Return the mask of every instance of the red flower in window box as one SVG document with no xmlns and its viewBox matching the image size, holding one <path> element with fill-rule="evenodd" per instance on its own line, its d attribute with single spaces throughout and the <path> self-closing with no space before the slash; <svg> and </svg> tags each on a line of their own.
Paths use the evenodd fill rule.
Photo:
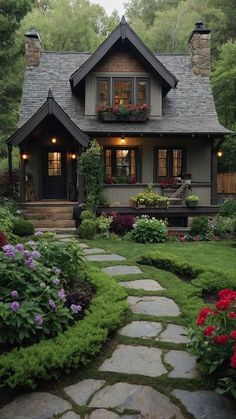
<svg viewBox="0 0 236 419">
<path fill-rule="evenodd" d="M 123 120 L 136 121 L 146 121 L 148 118 L 150 111 L 150 106 L 146 104 L 138 105 L 140 104 L 130 105 L 125 105 L 121 104 L 123 105 L 119 105 L 109 106 L 101 105 L 96 108 L 96 111 L 100 119 L 101 119 L 105 121 Z"/>
<path fill-rule="evenodd" d="M 166 178 L 162 179 L 162 181 L 160 183 L 160 187 L 164 189 L 165 188 L 169 188 L 167 187 L 174 188 L 177 186 L 177 179 L 176 177 L 172 177 L 170 178 Z"/>
</svg>

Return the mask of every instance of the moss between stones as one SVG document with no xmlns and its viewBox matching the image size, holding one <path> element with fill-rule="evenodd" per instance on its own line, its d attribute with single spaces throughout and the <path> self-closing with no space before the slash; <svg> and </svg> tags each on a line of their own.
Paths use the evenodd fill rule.
<svg viewBox="0 0 236 419">
<path fill-rule="evenodd" d="M 25 348 L 16 348 L 9 353 L 5 353 L 0 356 L 0 371 L 1 381 L 0 386 L 14 388 L 20 386 L 26 388 L 35 388 L 40 380 L 50 380 L 59 377 L 61 373 L 68 373 L 73 367 L 87 364 L 94 354 L 99 352 L 102 344 L 106 341 L 108 334 L 122 324 L 125 312 L 128 306 L 126 302 L 124 301 L 127 295 L 124 289 L 118 285 L 114 279 L 106 275 L 95 268 L 88 268 L 88 281 L 94 285 L 97 291 L 96 295 L 92 301 L 84 319 L 78 322 L 69 328 L 63 333 L 52 339 L 45 340 Z"/>
</svg>

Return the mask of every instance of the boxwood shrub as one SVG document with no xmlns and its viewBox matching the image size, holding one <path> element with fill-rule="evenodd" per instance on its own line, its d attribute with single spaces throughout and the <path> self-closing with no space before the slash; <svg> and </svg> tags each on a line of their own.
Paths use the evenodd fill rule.
<svg viewBox="0 0 236 419">
<path fill-rule="evenodd" d="M 201 295 L 207 292 L 216 292 L 224 288 L 229 288 L 236 289 L 235 279 L 235 275 L 233 273 L 220 271 L 221 270 L 208 269 L 186 262 L 171 254 L 163 253 L 159 251 L 153 251 L 146 254 L 140 259 L 140 263 L 153 266 L 157 268 L 172 272 L 181 278 L 188 279 L 194 287 L 196 291 L 196 295 Z"/>
<path fill-rule="evenodd" d="M 84 318 L 53 339 L 44 340 L 39 343 L 26 347 L 16 348 L 8 353 L 3 353 L 0 357 L 0 373 L 1 379 L 0 386 L 12 388 L 18 387 L 31 388 L 35 388 L 39 380 L 49 380 L 57 378 L 61 374 L 67 373 L 73 368 L 77 368 L 82 365 L 86 365 L 95 354 L 99 352 L 102 345 L 106 340 L 109 333 L 117 328 L 122 323 L 127 306 L 125 299 L 127 294 L 123 288 L 112 278 L 101 272 L 96 268 L 88 268 L 88 281 L 95 287 L 97 291 Z"/>
</svg>

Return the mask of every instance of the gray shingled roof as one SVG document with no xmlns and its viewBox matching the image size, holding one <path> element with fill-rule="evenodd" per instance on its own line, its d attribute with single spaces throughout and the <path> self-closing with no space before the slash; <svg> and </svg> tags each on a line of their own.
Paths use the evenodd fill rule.
<svg viewBox="0 0 236 419">
<path fill-rule="evenodd" d="M 172 90 L 163 98 L 163 117 L 157 120 L 151 120 L 145 123 L 105 123 L 91 117 L 85 117 L 83 100 L 73 96 L 69 81 L 70 75 L 77 69 L 90 57 L 92 53 L 70 53 L 42 52 L 39 68 L 26 69 L 22 97 L 19 127 L 23 125 L 39 108 L 46 100 L 49 88 L 51 88 L 55 99 L 76 125 L 82 130 L 88 133 L 106 132 L 145 133 L 212 133 L 223 134 L 231 132 L 219 124 L 215 108 L 209 78 L 194 75 L 191 68 L 190 60 L 188 55 L 168 55 L 160 54 L 156 55 L 166 68 L 178 78 L 179 82 L 176 90 Z"/>
</svg>

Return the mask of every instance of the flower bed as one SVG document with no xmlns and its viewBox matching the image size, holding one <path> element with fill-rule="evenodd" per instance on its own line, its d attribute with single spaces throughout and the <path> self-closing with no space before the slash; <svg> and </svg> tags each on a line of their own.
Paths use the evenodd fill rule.
<svg viewBox="0 0 236 419">
<path fill-rule="evenodd" d="M 14 388 L 18 386 L 22 386 L 28 388 L 35 388 L 40 379 L 49 380 L 57 378 L 62 374 L 68 373 L 73 368 L 77 368 L 81 365 L 86 365 L 93 356 L 100 351 L 101 346 L 107 338 L 108 334 L 122 324 L 123 319 L 127 306 L 125 300 L 127 295 L 123 288 L 117 284 L 115 280 L 102 273 L 97 268 L 89 268 L 87 273 L 88 275 L 87 279 L 96 290 L 96 295 L 93 300 L 83 319 L 68 328 L 53 339 L 44 340 L 38 343 L 25 348 L 15 349 L 0 356 L 0 371 L 1 381 L 0 386 Z"/>
<path fill-rule="evenodd" d="M 197 319 L 197 326 L 192 331 L 191 335 L 192 339 L 190 347 L 193 353 L 198 356 L 199 365 L 200 371 L 206 375 L 212 374 L 217 385 L 219 393 L 229 393 L 236 398 L 236 292 L 231 289 L 222 289 L 218 294 L 218 300 L 213 307 L 205 307 L 201 309 Z"/>
</svg>

